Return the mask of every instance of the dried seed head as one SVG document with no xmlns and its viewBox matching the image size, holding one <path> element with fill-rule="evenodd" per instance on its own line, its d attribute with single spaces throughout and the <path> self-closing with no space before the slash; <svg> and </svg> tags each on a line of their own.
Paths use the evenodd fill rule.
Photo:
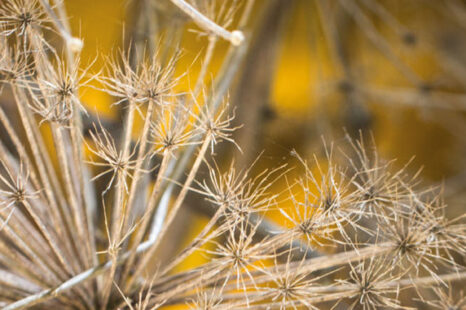
<svg viewBox="0 0 466 310">
<path fill-rule="evenodd" d="M 222 304 L 222 296 L 220 290 L 215 287 L 209 291 L 207 291 L 202 289 L 198 289 L 196 293 L 196 298 L 190 301 L 189 304 L 190 309 L 203 310 L 209 310 L 224 309 L 224 306 Z"/>
<path fill-rule="evenodd" d="M 129 52 L 120 51 L 118 59 L 110 59 L 108 68 L 109 72 L 108 77 L 100 77 L 99 79 L 107 88 L 103 90 L 119 99 L 115 104 L 117 105 L 123 102 L 143 103 L 152 102 L 161 105 L 165 105 L 170 102 L 166 99 L 173 96 L 173 87 L 177 84 L 180 77 L 176 78 L 174 76 L 175 67 L 181 53 L 177 53 L 168 60 L 166 64 L 162 64 L 159 58 L 158 52 L 154 53 L 154 56 L 149 59 L 145 59 L 133 69 L 131 62 Z"/>
<path fill-rule="evenodd" d="M 134 148 L 133 152 L 125 156 L 122 150 L 118 150 L 114 141 L 109 132 L 100 125 L 100 129 L 99 130 L 95 124 L 94 127 L 94 132 L 90 132 L 91 139 L 96 148 L 88 147 L 91 152 L 102 160 L 101 162 L 91 161 L 89 163 L 95 166 L 104 168 L 104 171 L 94 176 L 93 180 L 97 179 L 105 175 L 110 173 L 111 177 L 107 187 L 102 194 L 103 195 L 110 189 L 116 178 L 117 181 L 116 187 L 123 186 L 127 192 L 128 191 L 127 178 L 131 177 L 130 170 L 134 170 L 136 166 L 137 160 L 131 160 L 137 150 Z"/>
<path fill-rule="evenodd" d="M 434 287 L 433 290 L 438 300 L 425 301 L 423 302 L 435 309 L 444 310 L 462 310 L 466 309 L 466 297 L 461 290 L 458 295 L 452 288 L 452 285 L 450 284 L 447 290 L 443 285 L 440 287 Z"/>
<path fill-rule="evenodd" d="M 223 173 L 216 163 L 214 167 L 209 165 L 208 168 L 210 179 L 197 182 L 201 189 L 199 192 L 203 194 L 206 200 L 210 202 L 217 208 L 222 209 L 224 222 L 233 228 L 240 224 L 248 221 L 251 215 L 267 211 L 271 207 L 276 204 L 277 194 L 270 193 L 270 188 L 281 175 L 283 171 L 284 166 L 271 170 L 266 170 L 253 178 L 249 177 L 251 170 L 254 166 L 254 164 L 247 169 L 242 171 L 235 171 L 234 162 L 232 162 L 228 170 Z"/>
<path fill-rule="evenodd" d="M 31 75 L 31 71 L 32 65 L 28 64 L 23 54 L 14 48 L 10 48 L 7 43 L 5 38 L 0 37 L 0 88 L 2 83 L 16 83 L 16 82 L 28 79 Z"/>
<path fill-rule="evenodd" d="M 423 270 L 427 271 L 435 278 L 438 266 L 441 264 L 456 265 L 452 257 L 443 257 L 443 250 L 448 249 L 448 246 L 439 234 L 440 230 L 436 229 L 432 230 L 433 227 L 439 227 L 442 225 L 434 217 L 427 217 L 419 213 L 418 209 L 414 207 L 407 211 L 395 206 L 393 212 L 393 217 L 386 216 L 379 226 L 384 237 L 391 243 L 393 248 L 392 255 L 394 264 L 405 270 L 414 269 L 416 274 Z M 416 205 L 420 203 L 416 198 L 412 198 L 416 201 Z"/>
<path fill-rule="evenodd" d="M 152 143 L 155 147 L 155 153 L 167 153 L 173 156 L 176 150 L 184 146 L 197 144 L 200 142 L 193 141 L 193 132 L 187 128 L 189 124 L 186 120 L 185 114 L 178 118 L 177 115 L 168 109 L 166 113 L 160 113 L 157 121 L 151 123 L 151 129 Z"/>
<path fill-rule="evenodd" d="M 142 100 L 146 102 L 152 102 L 159 105 L 165 105 L 169 102 L 165 99 L 173 96 L 172 93 L 173 89 L 177 84 L 180 78 L 180 77 L 175 78 L 174 75 L 175 68 L 180 56 L 180 51 L 170 58 L 166 64 L 162 64 L 158 58 L 157 52 L 149 61 L 144 61 L 140 68 L 140 85 Z"/>
<path fill-rule="evenodd" d="M 445 209 L 446 207 L 439 196 L 435 196 L 429 201 L 418 204 L 417 212 L 419 213 L 419 220 L 428 234 L 427 241 L 431 248 L 433 253 L 435 253 L 437 257 L 443 257 L 444 262 L 455 265 L 455 260 L 452 253 L 456 253 L 463 255 L 466 251 L 466 225 L 465 223 L 466 215 L 463 215 L 454 219 L 448 219 L 445 215 Z"/>
<path fill-rule="evenodd" d="M 25 34 L 30 29 L 49 28 L 45 25 L 48 21 L 47 16 L 43 10 L 38 0 L 5 0 L 0 6 L 0 25 L 4 28 L 0 33 L 2 35 L 8 36 L 14 34 L 21 36 Z"/>
<path fill-rule="evenodd" d="M 209 180 L 204 180 L 198 183 L 206 200 L 210 202 L 219 208 L 227 208 L 228 205 L 236 203 L 241 194 L 243 186 L 247 181 L 247 172 L 243 174 L 241 173 L 237 173 L 232 163 L 226 172 L 222 172 L 216 163 L 213 168 L 210 164 L 208 168 L 209 176 Z"/>
<path fill-rule="evenodd" d="M 315 164 L 317 171 L 313 172 L 305 160 L 295 154 L 303 166 L 304 170 L 304 176 L 297 181 L 299 187 L 299 191 L 303 193 L 304 198 L 300 201 L 293 196 L 291 196 L 296 209 L 297 216 L 287 216 L 294 224 L 297 231 L 308 235 L 306 238 L 319 243 L 319 238 L 329 239 L 332 241 L 337 241 L 336 237 L 332 236 L 334 232 L 339 232 L 343 238 L 342 243 L 352 243 L 345 231 L 345 225 L 350 224 L 354 229 L 359 227 L 356 221 L 355 197 L 351 189 L 351 179 L 347 178 L 344 171 L 340 167 L 333 163 L 332 154 L 332 150 L 327 150 L 327 167 L 324 169 L 318 159 L 314 158 Z"/>
<path fill-rule="evenodd" d="M 241 127 L 230 127 L 232 121 L 235 117 L 234 113 L 230 116 L 227 115 L 228 111 L 228 105 L 224 104 L 216 114 L 208 105 L 206 105 L 200 108 L 200 115 L 194 115 L 200 123 L 196 125 L 198 131 L 210 139 L 211 143 L 211 153 L 214 154 L 214 146 L 218 143 L 224 140 L 228 141 L 234 144 L 240 149 L 233 139 L 232 136 L 233 131 Z"/>
<path fill-rule="evenodd" d="M 266 244 L 266 241 L 258 241 L 253 239 L 257 237 L 257 230 L 258 224 L 252 225 L 246 223 L 235 228 L 231 227 L 227 230 L 227 240 L 223 243 L 213 242 L 217 246 L 213 251 L 207 250 L 207 253 L 214 255 L 212 263 L 213 268 L 219 272 L 224 273 L 225 280 L 223 280 L 225 284 L 232 280 L 236 284 L 236 288 L 241 290 L 246 294 L 248 286 L 246 282 L 251 281 L 254 287 L 255 280 L 248 270 L 251 268 L 262 269 L 258 262 L 272 257 L 271 253 L 274 249 L 271 244 Z"/>
<path fill-rule="evenodd" d="M 332 225 L 324 215 L 315 208 L 311 207 L 310 204 L 298 202 L 296 198 L 291 194 L 291 198 L 293 202 L 294 209 L 290 211 L 285 211 L 284 209 L 280 209 L 281 214 L 290 221 L 292 226 L 291 229 L 291 233 L 297 238 L 304 239 L 308 242 L 309 246 L 317 245 L 324 246 L 323 242 L 325 241 L 336 242 L 334 234 L 338 232 L 339 230 L 338 226 Z"/>
<path fill-rule="evenodd" d="M 0 159 L 1 167 L 4 171 L 4 173 L 0 173 L 0 213 L 7 212 L 7 216 L 2 216 L 2 227 L 7 224 L 15 209 L 15 206 L 20 204 L 27 200 L 36 199 L 38 196 L 38 191 L 33 192 L 28 189 L 29 175 L 29 170 L 24 171 L 24 167 L 22 161 L 19 165 L 19 171 L 14 171 Z"/>
<path fill-rule="evenodd" d="M 141 102 L 141 91 L 139 88 L 140 81 L 138 72 L 132 69 L 129 52 L 125 52 L 120 50 L 118 55 L 118 59 L 114 58 L 107 60 L 108 66 L 109 76 L 98 77 L 98 80 L 106 87 L 105 91 L 119 100 L 113 104 L 117 105 L 123 102 Z"/>
<path fill-rule="evenodd" d="M 380 214 L 380 208 L 390 209 L 393 201 L 399 201 L 410 195 L 410 189 L 417 185 L 417 174 L 410 178 L 405 177 L 405 167 L 393 173 L 391 171 L 393 162 L 385 162 L 380 159 L 373 140 L 370 145 L 372 152 L 368 152 L 362 136 L 360 139 L 355 141 L 347 137 L 356 156 L 350 157 L 346 155 L 351 167 L 354 171 L 354 176 L 351 183 L 356 187 L 355 195 L 358 201 L 358 206 L 361 215 L 371 216 Z"/>
<path fill-rule="evenodd" d="M 315 286 L 320 277 L 312 276 L 307 272 L 303 271 L 303 267 L 306 263 L 306 255 L 304 254 L 296 266 L 292 266 L 293 260 L 292 254 L 294 249 L 290 248 L 286 253 L 279 253 L 282 254 L 287 254 L 285 262 L 280 263 L 278 260 L 278 254 L 275 255 L 274 260 L 274 265 L 271 272 L 266 272 L 271 279 L 271 283 L 265 289 L 272 300 L 280 305 L 280 310 L 291 309 L 299 309 L 304 306 L 308 309 L 319 309 L 307 301 L 313 294 L 311 289 Z"/>
<path fill-rule="evenodd" d="M 381 308 L 385 308 L 399 309 L 404 307 L 399 305 L 399 302 L 396 297 L 399 291 L 399 288 L 389 283 L 399 279 L 399 275 L 392 275 L 392 268 L 386 268 L 391 265 L 383 260 L 372 257 L 367 261 L 363 261 L 356 265 L 350 264 L 350 268 L 349 279 L 341 281 L 341 283 L 349 285 L 353 293 L 352 297 L 354 300 L 349 309 L 361 308 L 365 310 L 376 310 Z"/>
<path fill-rule="evenodd" d="M 87 112 L 81 103 L 78 92 L 80 87 L 85 86 L 91 81 L 89 80 L 84 81 L 84 76 L 88 73 L 89 67 L 80 73 L 79 70 L 79 58 L 76 59 L 75 63 L 69 66 L 60 58 L 56 57 L 57 62 L 55 66 L 49 62 L 42 66 L 40 74 L 34 82 L 25 81 L 21 84 L 28 89 L 31 95 L 32 99 L 30 106 L 33 111 L 41 116 L 46 121 L 64 124 L 68 123 L 72 118 L 77 109 L 83 112 Z"/>
<path fill-rule="evenodd" d="M 13 203 L 20 203 L 28 199 L 36 197 L 37 192 L 33 193 L 26 189 L 29 179 L 29 174 L 28 170 L 24 171 L 23 163 L 20 163 L 18 172 L 14 173 L 4 162 L 0 160 L 0 162 L 5 171 L 4 175 L 0 174 L 0 180 L 3 185 L 6 186 L 6 190 L 0 190 L 0 194 L 5 198 L 0 201 L 0 206 L 4 206 Z"/>
</svg>

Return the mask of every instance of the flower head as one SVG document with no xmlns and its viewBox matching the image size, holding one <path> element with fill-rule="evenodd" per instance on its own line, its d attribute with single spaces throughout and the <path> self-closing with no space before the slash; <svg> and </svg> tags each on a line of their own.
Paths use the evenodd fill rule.
<svg viewBox="0 0 466 310">
<path fill-rule="evenodd" d="M 2 217 L 2 227 L 8 223 L 15 210 L 15 206 L 20 204 L 25 201 L 37 198 L 38 191 L 34 192 L 28 188 L 29 176 L 29 171 L 24 169 L 22 161 L 19 165 L 19 171 L 14 171 L 4 162 L 0 160 L 1 166 L 5 172 L 0 174 L 0 212 L 2 213 L 6 211 L 9 213 L 4 217 Z"/>
<path fill-rule="evenodd" d="M 115 179 L 117 180 L 119 186 L 123 186 L 128 192 L 127 178 L 131 176 L 130 171 L 136 167 L 137 160 L 133 160 L 131 159 L 134 155 L 136 151 L 136 147 L 132 153 L 125 155 L 122 150 L 118 150 L 114 141 L 110 133 L 101 126 L 99 131 L 95 125 L 94 126 L 95 132 L 90 132 L 91 138 L 96 148 L 88 147 L 91 152 L 102 160 L 98 162 L 94 161 L 90 161 L 91 164 L 98 167 L 104 167 L 104 171 L 96 175 L 93 179 L 94 180 L 110 173 L 111 174 L 111 178 L 106 188 L 102 194 L 105 194 L 111 187 Z"/>
<path fill-rule="evenodd" d="M 21 36 L 25 34 L 29 29 L 50 28 L 45 25 L 48 21 L 47 16 L 40 5 L 38 0 L 5 0 L 0 6 L 0 25 L 4 28 L 0 33 L 2 35 L 8 36 L 14 34 Z"/>
<path fill-rule="evenodd" d="M 47 62 L 42 66 L 43 70 L 34 82 L 24 81 L 24 87 L 29 90 L 32 100 L 30 105 L 32 110 L 41 116 L 46 121 L 65 124 L 71 120 L 75 113 L 82 111 L 86 111 L 79 98 L 79 88 L 88 84 L 91 79 L 84 81 L 84 76 L 88 73 L 89 67 L 81 72 L 79 68 L 79 59 L 78 57 L 72 65 L 68 65 L 58 57 L 55 67 L 51 62 Z"/>
<path fill-rule="evenodd" d="M 360 308 L 364 310 L 376 310 L 381 308 L 404 309 L 405 307 L 400 306 L 399 302 L 396 297 L 399 291 L 399 287 L 391 283 L 399 279 L 399 275 L 392 274 L 392 269 L 386 267 L 390 265 L 386 261 L 372 257 L 369 260 L 360 262 L 356 265 L 350 264 L 349 278 L 339 282 L 346 284 L 350 287 L 349 291 L 352 292 L 351 297 L 354 301 L 350 305 L 349 309 Z"/>
</svg>

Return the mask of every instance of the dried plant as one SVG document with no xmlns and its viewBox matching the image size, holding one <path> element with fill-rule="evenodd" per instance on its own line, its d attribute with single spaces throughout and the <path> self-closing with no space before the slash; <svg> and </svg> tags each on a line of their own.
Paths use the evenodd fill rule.
<svg viewBox="0 0 466 310">
<path fill-rule="evenodd" d="M 156 309 L 174 305 L 195 309 L 393 309 L 411 309 L 400 296 L 406 291 L 418 295 L 425 305 L 440 309 L 464 309 L 465 297 L 454 298 L 451 284 L 465 280 L 466 227 L 464 215 L 454 219 L 447 219 L 441 189 L 422 187 L 418 172 L 410 178 L 406 167 L 399 169 L 379 157 L 374 142 L 348 138 L 349 151 L 341 152 L 335 146 L 324 146 L 325 155 L 310 162 L 293 150 L 290 155 L 297 163 L 298 178 L 291 175 L 293 168 L 283 165 L 254 174 L 261 157 L 246 169 L 238 169 L 234 161 L 226 170 L 215 156 L 222 153 L 221 142 L 228 142 L 239 149 L 234 134 L 241 127 L 234 124 L 235 113 L 227 93 L 249 42 L 243 32 L 254 1 L 201 1 L 165 0 L 192 18 L 209 40 L 196 84 L 186 92 L 178 89 L 181 78 L 188 73 L 177 74 L 182 54 L 160 38 L 156 48 L 150 44 L 139 54 L 137 39 L 115 57 L 107 57 L 107 71 L 90 74 L 91 66 L 80 70 L 81 40 L 71 35 L 67 25 L 63 1 L 33 0 L 5 0 L 0 5 L 0 91 L 12 99 L 15 113 L 10 114 L 0 105 L 0 123 L 7 135 L 0 135 L 0 302 L 2 309 Z M 193 208 L 196 203 L 211 209 L 211 216 L 201 230 L 178 253 L 171 253 L 168 262 L 161 259 L 167 243 L 174 243 L 173 229 L 185 205 Z M 111 130 L 99 119 L 92 120 L 90 129 L 83 127 L 84 120 L 90 118 L 80 92 L 85 87 L 92 87 L 113 96 L 113 106 L 123 115 L 120 130 Z M 391 20 L 387 13 L 372 0 L 359 1 L 337 1 L 359 24 L 403 73 L 407 70 L 391 53 L 359 6 L 359 2 Z M 213 51 L 220 38 L 232 43 L 220 73 L 204 86 Z M 200 253 L 207 260 L 185 270 L 177 268 L 192 255 Z M 273 224 L 267 218 L 268 211 L 280 214 L 281 223 Z M 330 8 L 321 1 L 317 1 L 324 17 Z M 436 299 L 422 296 L 433 285 Z M 278 182 L 286 183 L 286 191 L 276 189 Z M 197 195 L 204 199 L 200 202 L 190 198 Z M 407 42 L 413 40 L 404 32 Z"/>
</svg>

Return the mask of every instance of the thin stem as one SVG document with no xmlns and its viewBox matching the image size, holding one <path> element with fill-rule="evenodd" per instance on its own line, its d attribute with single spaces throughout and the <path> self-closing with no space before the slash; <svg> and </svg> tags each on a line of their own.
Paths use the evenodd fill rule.
<svg viewBox="0 0 466 310">
<path fill-rule="evenodd" d="M 244 44 L 238 48 L 231 48 L 222 68 L 221 78 L 217 81 L 216 86 L 217 91 L 215 96 L 212 95 L 212 97 L 209 103 L 213 111 L 217 110 L 221 102 L 222 97 L 226 92 L 234 77 L 238 69 L 247 49 L 247 44 Z M 175 186 L 175 183 L 169 183 L 167 187 L 164 191 L 163 198 L 160 202 L 157 208 L 157 212 L 154 219 L 154 226 L 151 233 L 151 237 L 158 235 L 166 215 L 170 198 Z M 171 174 L 171 179 L 178 180 L 184 172 L 192 157 L 196 148 L 195 144 L 190 144 L 179 160 L 172 159 L 165 168 L 169 171 L 175 169 Z M 150 200 L 149 205 L 148 203 L 150 209 L 155 203 L 157 196 L 154 196 L 154 189 L 151 195 L 155 198 Z M 127 287 L 131 285 L 135 277 L 134 277 L 128 282 Z M 145 234 L 145 229 L 140 231 Z M 148 241 L 152 242 L 153 240 L 149 239 Z M 130 258 L 132 262 L 134 258 Z M 128 265 L 131 266 L 132 263 Z"/>
<path fill-rule="evenodd" d="M 94 198 L 86 188 L 91 182 L 89 177 L 88 168 L 85 164 L 83 153 L 82 142 L 79 134 L 82 130 L 81 117 L 74 116 L 74 122 L 80 124 L 77 126 L 71 126 L 70 133 L 71 141 L 73 152 L 73 162 L 72 168 L 76 168 L 72 172 L 77 174 L 80 203 L 79 205 L 83 219 L 83 223 L 85 234 L 83 237 L 85 240 L 87 252 L 86 268 L 95 265 L 97 263 L 96 248 L 94 236 L 94 229 L 92 221 L 92 217 L 88 212 L 88 206 Z"/>
<path fill-rule="evenodd" d="M 125 222 L 126 223 L 128 222 L 132 207 L 138 191 L 138 185 L 142 174 L 142 170 L 147 146 L 148 138 L 152 116 L 154 108 L 154 104 L 151 100 L 148 105 L 147 111 L 141 136 L 141 141 L 139 147 L 135 169 L 130 188 L 126 211 Z M 126 226 L 124 224 L 123 230 Z"/>
<path fill-rule="evenodd" d="M 200 91 L 202 86 L 210 63 L 212 59 L 213 54 L 217 40 L 217 36 L 209 36 L 209 41 L 205 55 L 202 64 L 201 69 L 196 82 L 193 93 L 193 98 L 196 98 Z M 181 255 L 177 256 L 176 261 L 172 262 L 165 270 L 169 270 L 175 266 L 193 251 L 184 251 Z M 220 214 L 219 215 L 217 211 L 218 216 L 214 216 L 210 221 L 208 226 L 202 231 L 205 232 L 200 234 L 193 243 L 197 243 L 202 236 L 209 231 L 211 227 L 215 224 L 216 220 Z M 171 193 L 171 189 L 167 189 L 164 196 L 170 193 Z M 164 214 L 158 214 L 157 218 L 164 218 Z M 163 211 L 167 209 L 162 206 L 158 210 Z M 151 199 L 155 198 L 152 194 Z M 149 206 L 153 205 L 150 201 Z M 154 230 L 159 231 L 159 228 Z M 155 203 L 155 201 L 152 202 Z"/>
<path fill-rule="evenodd" d="M 221 103 L 223 97 L 227 91 L 245 55 L 247 48 L 247 44 L 244 44 L 238 48 L 232 48 L 230 49 L 222 67 L 220 77 L 216 83 L 216 92 L 207 100 L 210 106 L 209 108 L 214 112 L 217 110 Z M 190 161 L 196 149 L 196 145 L 194 143 L 189 145 L 182 155 L 180 159 L 176 160 L 173 158 L 169 165 L 170 170 L 175 169 L 171 174 L 171 180 L 178 180 L 182 175 Z M 170 183 L 165 191 L 172 192 L 175 185 L 174 183 Z M 193 141 L 198 137 L 193 137 L 191 141 Z"/>
<path fill-rule="evenodd" d="M 19 155 L 20 160 L 24 161 L 29 169 L 30 176 L 33 183 L 35 189 L 38 190 L 40 187 L 39 181 L 34 169 L 32 162 L 19 138 L 3 109 L 0 106 L 0 123 L 2 123 L 14 146 Z"/>
<path fill-rule="evenodd" d="M 109 242 L 110 242 L 109 252 L 112 258 L 112 263 L 109 274 L 105 278 L 105 282 L 102 294 L 102 300 L 101 309 L 105 309 L 107 305 L 116 271 L 120 240 L 122 234 L 123 224 L 126 220 L 126 212 L 127 204 L 124 202 L 125 186 L 121 183 L 127 180 L 119 180 L 118 185 L 116 189 L 115 198 L 113 206 L 111 234 Z M 126 116 L 124 124 L 124 133 L 122 147 L 122 158 L 127 159 L 130 153 L 131 139 L 131 135 L 134 123 L 135 103 L 131 101 L 129 103 L 129 110 Z M 126 176 L 117 176 L 123 178 Z"/>
<path fill-rule="evenodd" d="M 95 248 L 95 243 L 91 234 L 93 230 L 87 214 L 86 206 L 92 197 L 86 196 L 85 185 L 89 180 L 84 180 L 83 170 L 88 168 L 84 165 L 82 144 L 79 138 L 82 131 L 82 121 L 79 113 L 74 113 L 72 121 L 72 125 L 70 130 L 71 140 L 73 151 L 73 158 L 75 167 L 80 167 L 72 173 L 76 173 L 78 178 L 81 191 L 79 195 L 82 201 L 81 205 L 84 209 L 83 215 L 84 219 L 86 247 L 88 253 L 86 263 L 87 261 L 86 267 L 90 267 L 91 265 L 96 263 Z M 54 25 L 60 33 L 66 44 L 66 55 L 68 63 L 67 69 L 71 71 L 71 66 L 75 65 L 75 60 L 74 53 L 81 50 L 83 44 L 81 40 L 72 36 L 70 32 L 70 28 L 67 19 L 63 1 L 57 1 L 56 6 L 59 12 L 60 18 L 58 18 L 48 0 L 39 0 L 52 21 Z M 73 103 L 75 112 L 79 110 L 78 103 Z"/>
<path fill-rule="evenodd" d="M 73 274 L 73 271 L 67 262 L 70 260 L 65 259 L 64 255 L 59 247 L 56 242 L 55 238 L 53 238 L 48 227 L 44 222 L 39 216 L 33 207 L 25 200 L 22 204 L 25 208 L 33 220 L 34 224 L 38 227 L 40 232 L 42 233 L 50 248 L 58 260 L 60 264 L 69 275 Z"/>
<path fill-rule="evenodd" d="M 157 248 L 175 217 L 182 204 L 187 193 L 201 164 L 204 159 L 205 154 L 209 147 L 211 140 L 211 135 L 206 135 L 203 143 L 200 149 L 195 161 L 181 190 L 177 197 L 177 198 L 160 231 L 158 234 L 152 234 L 152 239 L 154 239 L 154 243 L 149 250 L 142 259 L 135 272 L 134 277 L 135 279 L 141 273 L 151 257 Z"/>
<path fill-rule="evenodd" d="M 245 7 L 245 8 L 241 17 L 238 25 L 239 29 L 243 29 L 247 24 L 253 8 L 254 6 L 255 0 L 247 0 Z"/>
<path fill-rule="evenodd" d="M 42 148 L 39 146 L 39 142 L 36 138 L 34 133 L 36 132 L 35 124 L 31 121 L 31 117 L 29 111 L 25 105 L 26 101 L 25 96 L 21 96 L 17 89 L 14 87 L 12 87 L 13 93 L 17 106 L 23 127 L 27 137 L 32 153 L 34 159 L 41 179 L 43 183 L 43 187 L 51 207 L 52 214 L 58 222 L 59 215 L 58 206 L 54 194 L 52 190 L 51 182 L 47 173 L 46 167 L 42 156 L 46 155 L 42 152 Z"/>
<path fill-rule="evenodd" d="M 55 223 L 61 223 L 63 220 L 67 225 L 54 225 L 57 235 L 61 237 L 64 235 L 62 229 L 63 226 L 67 235 L 73 244 L 77 243 L 76 237 L 67 229 L 72 226 L 71 221 L 68 210 L 65 209 L 66 204 L 62 198 L 60 205 L 58 205 L 54 193 L 57 193 L 58 197 L 62 197 L 61 192 L 58 182 L 54 176 L 54 171 L 50 159 L 47 155 L 47 150 L 29 111 L 26 106 L 27 99 L 23 92 L 15 87 L 12 87 L 13 93 L 24 129 L 25 132 L 42 181 L 44 190 L 49 201 L 52 218 Z M 79 255 L 77 251 L 75 251 L 77 255 Z M 55 189 L 53 192 L 51 188 Z"/>
<path fill-rule="evenodd" d="M 65 41 L 70 52 L 80 52 L 83 46 L 83 42 L 79 38 L 73 37 L 67 28 L 62 23 L 53 10 L 48 0 L 39 0 L 47 13 L 50 17 L 52 22 L 61 35 Z"/>
<path fill-rule="evenodd" d="M 138 245 L 143 239 L 147 228 L 150 222 L 151 216 L 153 212 L 156 205 L 157 198 L 159 197 L 161 187 L 168 165 L 170 156 L 167 152 L 163 157 L 157 177 L 154 185 L 147 205 L 147 209 L 143 216 L 141 225 L 138 228 L 138 232 L 135 239 L 133 243 L 134 245 Z M 137 253 L 137 251 L 132 251 L 125 269 L 123 273 L 122 279 L 125 279 L 128 275 L 129 271 L 132 266 Z M 166 216 L 163 214 L 159 214 L 159 210 L 157 210 L 156 218 L 163 218 Z M 131 286 L 132 281 L 131 280 L 127 282 L 127 287 Z M 149 239 L 148 242 L 152 242 L 155 240 Z"/>
<path fill-rule="evenodd" d="M 366 35 L 373 43 L 384 55 L 409 81 L 415 85 L 420 85 L 422 81 L 414 71 L 399 59 L 399 57 L 394 54 L 393 50 L 390 45 L 384 38 L 379 35 L 376 28 L 368 17 L 364 13 L 359 7 L 356 2 L 352 1 L 339 0 L 340 5 L 344 8 L 359 26 Z"/>
<path fill-rule="evenodd" d="M 62 281 L 63 271 L 56 268 L 56 264 L 51 263 L 50 257 L 43 257 L 44 253 L 40 253 L 37 249 L 33 247 L 36 240 L 31 240 L 33 241 L 31 245 L 27 243 L 27 241 L 32 242 L 26 238 L 25 238 L 24 234 L 16 226 L 18 225 L 4 225 L 2 229 L 2 233 L 3 233 L 14 242 L 15 246 L 17 246 L 19 250 L 23 251 L 34 265 L 29 265 L 30 268 L 36 266 L 40 269 L 34 268 L 34 270 L 30 270 L 31 273 L 36 274 L 42 278 L 42 285 L 47 285 L 50 280 L 56 283 L 58 281 Z M 0 216 L 2 223 L 5 223 L 6 219 L 0 212 Z M 16 268 L 21 264 L 19 261 L 16 261 Z M 27 278 L 32 278 L 29 274 Z"/>
<path fill-rule="evenodd" d="M 86 250 L 90 249 L 89 241 L 82 227 L 87 227 L 87 223 L 84 221 L 82 211 L 79 206 L 77 196 L 71 175 L 71 170 L 70 164 L 68 160 L 68 155 L 66 150 L 68 149 L 65 139 L 63 135 L 63 129 L 60 125 L 53 123 L 51 126 L 56 148 L 60 166 L 60 171 L 64 174 L 65 188 L 66 192 L 71 208 L 75 225 L 79 238 L 81 242 L 85 242 Z M 81 251 L 79 251 L 81 257 L 84 263 L 86 261 L 85 257 L 86 255 Z"/>
<path fill-rule="evenodd" d="M 122 222 L 124 219 L 124 212 L 123 199 L 125 188 L 121 183 L 117 189 L 115 195 L 115 199 L 113 204 L 112 225 L 112 236 L 113 242 L 119 242 L 119 238 L 122 232 Z M 122 144 L 122 153 L 121 158 L 126 159 L 129 157 L 131 142 L 131 136 L 134 122 L 135 104 L 134 102 L 129 102 L 129 108 L 124 123 L 124 134 Z"/>
<path fill-rule="evenodd" d="M 230 41 L 232 45 L 239 46 L 244 40 L 244 36 L 241 31 L 237 30 L 230 32 L 220 26 L 211 20 L 201 13 L 188 3 L 183 0 L 171 0 L 171 2 L 192 18 L 200 27 L 218 36 L 223 38 L 228 41 Z"/>
<path fill-rule="evenodd" d="M 184 251 L 177 255 L 176 256 L 173 261 L 170 262 L 163 270 L 160 274 L 162 276 L 164 275 L 176 266 L 188 256 L 195 251 L 209 240 L 209 238 L 204 238 L 207 234 L 212 228 L 223 213 L 227 205 L 224 205 L 215 212 L 214 216 L 211 217 L 209 221 L 204 227 L 203 229 L 190 244 L 186 247 Z"/>
<path fill-rule="evenodd" d="M 200 91 L 204 81 L 207 71 L 208 68 L 210 64 L 217 41 L 217 37 L 213 36 L 209 36 L 209 41 L 200 72 L 198 76 L 197 81 L 195 85 L 193 93 L 193 97 L 196 98 L 198 95 Z"/>
</svg>

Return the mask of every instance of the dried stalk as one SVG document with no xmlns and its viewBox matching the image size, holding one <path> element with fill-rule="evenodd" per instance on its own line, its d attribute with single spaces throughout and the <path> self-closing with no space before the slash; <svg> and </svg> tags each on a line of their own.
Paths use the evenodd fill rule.
<svg viewBox="0 0 466 310">
<path fill-rule="evenodd" d="M 171 2 L 192 18 L 200 27 L 218 36 L 223 38 L 228 41 L 233 45 L 238 46 L 242 44 L 244 40 L 244 36 L 242 32 L 238 30 L 235 30 L 231 32 L 228 31 L 216 24 L 194 8 L 190 4 L 183 0 L 171 0 Z"/>
</svg>

